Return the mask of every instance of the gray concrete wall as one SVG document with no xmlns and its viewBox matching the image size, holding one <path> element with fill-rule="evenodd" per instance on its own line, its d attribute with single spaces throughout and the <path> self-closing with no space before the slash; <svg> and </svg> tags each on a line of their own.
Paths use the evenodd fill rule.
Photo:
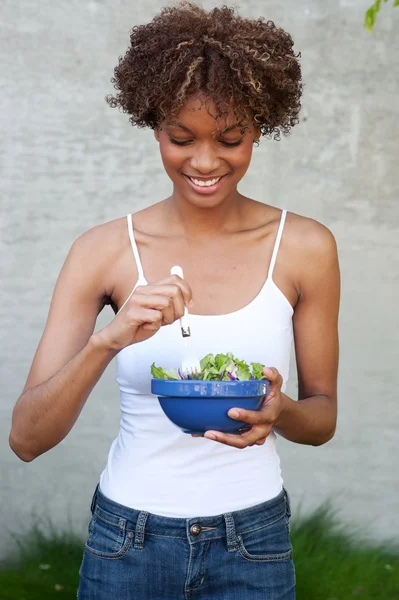
<svg viewBox="0 0 399 600">
<path fill-rule="evenodd" d="M 52 2 L 48 0 L 3 0 L 1 10 L 1 180 L 1 372 L 0 435 L 1 477 L 0 550 L 3 554 L 13 546 L 6 531 L 23 531 L 37 516 L 49 516 L 62 526 L 69 521 L 76 530 L 83 530 L 93 489 L 104 466 L 110 444 L 117 432 L 119 413 L 117 388 L 112 364 L 90 398 L 71 434 L 56 448 L 29 465 L 19 461 L 9 449 L 7 441 L 12 408 L 24 384 L 34 352 L 44 326 L 53 286 L 72 241 L 84 230 L 166 197 L 172 188 L 163 170 L 152 132 L 134 130 L 127 122 L 127 116 L 107 106 L 103 97 L 114 90 L 110 81 L 118 56 L 125 53 L 131 26 L 149 20 L 164 3 L 160 0 L 120 0 Z M 395 458 L 399 443 L 397 397 L 399 381 L 398 320 L 399 253 L 398 160 L 399 83 L 396 59 L 399 53 L 399 10 L 384 5 L 373 35 L 362 28 L 363 14 L 371 0 L 289 0 L 244 2 L 241 13 L 253 17 L 263 14 L 291 32 L 302 55 L 305 88 L 302 121 L 287 140 L 262 142 L 240 190 L 256 198 L 320 220 L 332 229 L 338 241 L 342 271 L 341 356 L 339 384 L 340 412 L 337 436 L 325 447 L 311 448 L 279 441 L 285 479 L 296 509 L 307 511 L 329 499 L 343 521 L 360 525 L 365 535 L 382 539 L 399 531 L 398 476 Z M 293 368 L 289 392 L 296 394 L 295 372 Z M 113 316 L 109 309 L 99 319 L 100 326 Z"/>
</svg>

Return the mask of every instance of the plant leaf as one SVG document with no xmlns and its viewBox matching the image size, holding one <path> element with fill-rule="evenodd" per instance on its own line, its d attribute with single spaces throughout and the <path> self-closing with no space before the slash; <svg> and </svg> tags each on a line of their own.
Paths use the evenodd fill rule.
<svg viewBox="0 0 399 600">
<path fill-rule="evenodd" d="M 252 369 L 252 373 L 255 378 L 259 380 L 264 379 L 265 379 L 265 376 L 263 374 L 263 365 L 260 363 L 253 362 L 251 363 Z"/>
<path fill-rule="evenodd" d="M 208 354 L 200 360 L 201 370 L 201 374 L 198 379 L 215 381 L 220 380 L 226 381 L 235 380 L 245 381 L 252 379 L 265 379 L 262 372 L 264 366 L 260 363 L 251 363 L 252 371 L 246 362 L 235 357 L 230 351 L 225 354 L 220 353 L 215 356 L 212 353 Z M 182 379 L 179 369 L 171 369 L 167 370 L 156 366 L 154 362 L 151 366 L 151 372 L 154 378 L 170 380 L 178 380 Z"/>
<path fill-rule="evenodd" d="M 376 0 L 376 2 L 366 11 L 364 24 L 370 33 L 371 32 L 376 21 L 378 11 L 379 13 L 381 0 Z"/>
<path fill-rule="evenodd" d="M 175 369 L 166 370 L 160 367 L 157 367 L 154 362 L 151 366 L 151 373 L 154 378 L 160 379 L 175 380 L 179 380 L 180 378 L 177 370 Z"/>
<path fill-rule="evenodd" d="M 372 6 L 366 11 L 365 16 L 364 25 L 370 33 L 372 31 L 376 21 L 378 12 L 379 12 L 381 4 L 381 0 L 376 0 Z M 399 6 L 399 0 L 394 0 L 393 7 Z M 384 3 L 388 3 L 389 0 L 384 0 Z"/>
</svg>

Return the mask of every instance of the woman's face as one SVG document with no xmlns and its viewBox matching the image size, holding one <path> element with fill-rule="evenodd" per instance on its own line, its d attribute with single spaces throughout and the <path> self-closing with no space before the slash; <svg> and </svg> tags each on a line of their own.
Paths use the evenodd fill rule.
<svg viewBox="0 0 399 600">
<path fill-rule="evenodd" d="M 232 113 L 225 119 L 216 120 L 209 114 L 206 103 L 197 96 L 188 100 L 178 113 L 177 117 L 166 119 L 155 132 L 155 136 L 159 143 L 164 168 L 174 184 L 174 193 L 197 206 L 210 207 L 217 205 L 230 196 L 236 194 L 237 185 L 247 171 L 251 159 L 254 140 L 259 139 L 259 134 L 253 128 L 242 130 Z M 211 101 L 208 105 L 211 115 L 215 109 Z"/>
</svg>

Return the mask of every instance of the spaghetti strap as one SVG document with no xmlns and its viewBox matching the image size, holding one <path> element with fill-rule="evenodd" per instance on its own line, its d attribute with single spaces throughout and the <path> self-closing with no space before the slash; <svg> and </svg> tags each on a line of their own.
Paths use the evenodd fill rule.
<svg viewBox="0 0 399 600">
<path fill-rule="evenodd" d="M 132 217 L 131 213 L 127 215 L 127 220 L 129 236 L 137 268 L 138 274 L 138 278 L 136 283 L 134 287 L 131 292 L 122 305 L 117 314 L 122 310 L 129 300 L 140 282 L 147 284 L 144 274 L 138 250 L 133 231 Z"/>
<path fill-rule="evenodd" d="M 286 217 L 287 210 L 282 210 L 280 222 L 274 246 L 268 274 L 268 278 L 272 279 L 273 272 L 278 252 L 282 235 Z"/>
<path fill-rule="evenodd" d="M 129 236 L 134 256 L 138 272 L 138 280 L 145 280 L 144 274 L 138 250 L 133 231 L 132 216 L 131 214 L 128 214 L 127 217 L 128 228 Z"/>
</svg>

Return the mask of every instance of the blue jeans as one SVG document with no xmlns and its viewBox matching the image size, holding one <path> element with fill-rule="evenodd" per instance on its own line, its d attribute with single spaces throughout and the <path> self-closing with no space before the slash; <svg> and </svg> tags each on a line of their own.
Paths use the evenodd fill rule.
<svg viewBox="0 0 399 600">
<path fill-rule="evenodd" d="M 192 518 L 170 518 L 132 509 L 116 503 L 105 497 L 97 486 L 91 506 L 92 513 L 80 573 L 80 581 L 77 598 L 81 600 L 295 600 L 295 576 L 289 532 L 290 507 L 287 493 L 284 489 L 276 498 L 251 508 L 217 516 Z"/>
</svg>

